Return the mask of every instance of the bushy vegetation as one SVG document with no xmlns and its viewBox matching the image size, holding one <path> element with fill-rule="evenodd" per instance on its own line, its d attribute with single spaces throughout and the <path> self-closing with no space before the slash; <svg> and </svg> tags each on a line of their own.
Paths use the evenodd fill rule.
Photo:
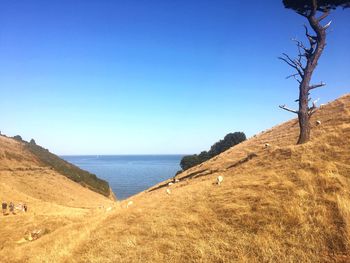
<svg viewBox="0 0 350 263">
<path fill-rule="evenodd" d="M 14 139 L 21 142 L 23 141 L 22 137 L 19 135 L 17 135 L 12 138 Z"/>
<path fill-rule="evenodd" d="M 236 132 L 234 133 L 230 133 L 225 136 L 224 139 L 219 141 L 212 145 L 209 151 L 203 151 L 199 154 L 190 155 L 186 156 L 183 157 L 180 163 L 181 169 L 186 170 L 201 163 L 206 161 L 223 152 L 235 145 L 236 145 L 245 140 L 246 140 L 246 135 L 242 132 Z"/>
<path fill-rule="evenodd" d="M 78 183 L 90 189 L 103 195 L 108 197 L 110 195 L 110 191 L 109 184 L 105 181 L 101 179 L 97 178 L 97 176 L 81 169 L 74 165 L 69 163 L 55 155 L 51 153 L 46 149 L 36 144 L 33 138 L 30 143 L 25 143 L 25 147 L 38 158 L 41 162 L 50 167 L 61 174 Z"/>
</svg>

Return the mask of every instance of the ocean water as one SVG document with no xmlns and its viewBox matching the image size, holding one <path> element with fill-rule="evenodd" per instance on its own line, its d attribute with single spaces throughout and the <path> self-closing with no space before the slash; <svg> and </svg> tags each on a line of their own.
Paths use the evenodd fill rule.
<svg viewBox="0 0 350 263">
<path fill-rule="evenodd" d="M 116 195 L 118 200 L 125 199 L 150 187 L 158 183 L 174 176 L 177 171 L 181 169 L 179 164 L 183 155 L 103 155 L 101 156 L 62 156 L 60 157 L 75 165 L 96 175 L 100 178 L 108 181 L 113 191 Z"/>
</svg>

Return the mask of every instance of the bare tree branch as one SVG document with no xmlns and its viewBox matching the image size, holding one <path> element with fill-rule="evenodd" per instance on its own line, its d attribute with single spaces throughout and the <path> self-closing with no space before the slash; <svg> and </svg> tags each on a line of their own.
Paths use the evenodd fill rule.
<svg viewBox="0 0 350 263">
<path fill-rule="evenodd" d="M 302 56 L 300 54 L 298 60 L 294 60 L 298 67 L 302 70 L 304 70 L 301 60 Z"/>
<path fill-rule="evenodd" d="M 279 105 L 279 108 L 284 109 L 284 110 L 298 114 L 299 112 L 295 110 L 291 109 L 290 110 L 287 106 L 286 108 L 286 105 Z"/>
<path fill-rule="evenodd" d="M 316 112 L 316 108 L 310 108 L 308 112 L 309 117 L 310 117 Z"/>
<path fill-rule="evenodd" d="M 299 76 L 299 73 L 295 73 L 295 74 L 290 75 L 285 78 L 288 79 L 292 77 L 300 84 L 302 82 L 296 77 Z"/>
<path fill-rule="evenodd" d="M 297 70 L 298 74 L 302 77 L 303 77 L 303 68 L 299 66 L 300 64 L 300 62 L 297 62 L 289 57 L 286 53 L 283 53 L 283 54 L 285 57 L 286 58 L 280 57 L 277 58 L 280 59 L 287 63 L 290 66 L 296 70 Z"/>
<path fill-rule="evenodd" d="M 305 34 L 309 42 L 310 46 L 310 48 L 309 49 L 305 49 L 305 53 L 306 59 L 307 59 L 312 56 L 313 52 L 314 54 L 315 47 L 317 43 L 317 37 L 315 36 L 310 35 L 308 29 L 308 28 L 304 23 L 305 33 Z"/>
<path fill-rule="evenodd" d="M 303 72 L 304 70 L 304 68 L 302 64 L 302 58 L 307 56 L 306 55 L 307 49 L 305 47 L 302 42 L 295 39 L 293 40 L 297 43 L 298 53 L 298 58 L 293 61 L 299 66 L 299 67 Z M 301 49 L 305 50 L 304 51 L 304 53 L 302 53 Z"/>
<path fill-rule="evenodd" d="M 312 102 L 312 108 L 311 106 L 308 110 L 308 114 L 310 118 L 315 112 L 316 112 L 317 108 L 316 102 L 317 103 L 319 99 L 320 98 L 316 99 L 316 100 Z"/>
<path fill-rule="evenodd" d="M 290 62 L 286 59 L 282 57 L 278 57 L 278 59 L 282 60 L 288 64 L 290 66 L 297 70 L 298 70 L 297 66 L 293 63 L 295 62 L 292 63 Z"/>
<path fill-rule="evenodd" d="M 299 54 L 301 54 L 301 50 L 300 52 L 301 47 L 306 53 L 308 51 L 308 47 L 307 49 L 302 42 L 303 41 L 296 40 L 298 39 L 293 38 L 292 41 L 293 39 L 294 43 L 295 41 L 298 48 Z"/>
<path fill-rule="evenodd" d="M 288 60 L 289 61 L 295 65 L 296 66 L 297 66 L 294 60 L 289 57 L 290 56 L 285 53 L 282 53 Z"/>
<path fill-rule="evenodd" d="M 311 44 L 316 43 L 316 38 L 317 40 L 316 36 L 313 36 L 309 34 L 308 28 L 305 24 L 303 25 L 305 29 L 305 34 L 309 40 L 310 41 L 310 45 L 313 45 Z"/>
<path fill-rule="evenodd" d="M 320 22 L 329 15 L 329 10 L 328 10 L 324 12 L 318 19 L 319 23 Z"/>
<path fill-rule="evenodd" d="M 294 73 L 296 74 L 292 74 L 286 77 L 286 79 L 288 79 L 292 77 L 295 77 L 299 75 L 298 73 Z"/>
<path fill-rule="evenodd" d="M 332 21 L 331 19 L 324 27 L 323 25 L 323 29 L 325 29 L 325 30 L 331 25 Z"/>
<path fill-rule="evenodd" d="M 319 84 L 317 84 L 309 86 L 308 90 L 309 90 L 321 87 L 326 85 L 326 84 L 322 82 Z"/>
</svg>

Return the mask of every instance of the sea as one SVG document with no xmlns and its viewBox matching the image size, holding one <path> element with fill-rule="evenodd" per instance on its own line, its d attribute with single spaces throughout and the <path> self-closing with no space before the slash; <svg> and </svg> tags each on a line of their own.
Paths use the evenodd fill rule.
<svg viewBox="0 0 350 263">
<path fill-rule="evenodd" d="M 60 157 L 77 166 L 96 175 L 100 178 L 106 180 L 116 195 L 118 200 L 122 200 L 134 195 L 151 187 L 156 184 L 173 177 L 180 168 L 180 161 L 183 155 L 98 155 L 90 156 L 82 155 L 81 156 L 75 155 L 73 156 L 60 156 Z"/>
</svg>

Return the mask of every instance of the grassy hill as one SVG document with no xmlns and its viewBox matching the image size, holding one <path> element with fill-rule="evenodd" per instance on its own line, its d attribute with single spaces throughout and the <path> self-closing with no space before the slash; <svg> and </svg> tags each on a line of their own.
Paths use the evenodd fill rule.
<svg viewBox="0 0 350 263">
<path fill-rule="evenodd" d="M 111 194 L 110 188 L 108 182 L 98 178 L 95 174 L 92 174 L 74 165 L 69 163 L 55 155 L 51 153 L 47 150 L 35 144 L 27 143 L 26 142 L 25 147 L 27 149 L 34 155 L 44 164 L 52 168 L 61 174 L 78 183 L 94 191 L 109 197 Z"/>
<path fill-rule="evenodd" d="M 261 133 L 202 164 L 192 168 L 176 176 L 180 181 L 170 186 L 164 182 L 135 196 L 116 204 L 107 212 L 96 207 L 82 208 L 70 208 L 64 199 L 59 207 L 38 214 L 23 215 L 23 220 L 31 215 L 32 221 L 23 221 L 18 231 L 15 217 L 0 218 L 3 227 L 0 231 L 0 257 L 7 262 L 350 262 L 350 149 L 350 94 L 319 108 L 312 118 L 312 141 L 302 145 L 295 145 L 298 134 L 298 122 L 294 119 Z M 44 225 L 50 230 L 38 240 L 20 244 L 16 242 L 25 230 Z M 1 181 L 0 198 L 4 198 L 3 185 L 11 192 L 10 184 L 13 177 L 6 182 Z M 225 177 L 220 187 L 214 183 L 219 175 Z M 16 165 L 23 166 L 30 161 L 27 157 Z M 321 125 L 316 125 L 317 120 L 321 120 Z M 132 200 L 132 205 L 126 206 Z"/>
<path fill-rule="evenodd" d="M 30 143 L 20 140 L 13 141 L 11 145 L 18 144 L 16 147 L 17 151 L 12 151 L 9 149 L 3 151 L 3 163 L 6 159 L 15 160 L 20 163 L 28 157 L 28 156 L 32 156 L 32 159 L 36 159 L 36 163 L 46 167 L 50 168 L 85 187 L 86 187 L 96 192 L 108 197 L 113 195 L 107 182 L 101 179 L 97 178 L 97 176 L 81 169 L 73 164 L 69 163 L 55 155 L 51 153 L 46 149 L 34 143 Z M 6 137 L 2 137 L 0 143 L 5 144 L 11 144 Z M 22 154 L 18 154 L 18 147 L 23 148 L 19 150 Z"/>
<path fill-rule="evenodd" d="M 95 210 L 100 211 L 104 207 L 113 207 L 116 203 L 110 199 L 79 184 L 69 179 L 51 167 L 46 165 L 34 154 L 27 149 L 25 144 L 4 136 L 0 136 L 0 200 L 17 204 L 22 203 L 26 203 L 29 208 L 27 213 L 16 211 L 16 215 L 11 214 L 6 216 L 0 215 L 0 262 L 27 262 L 25 258 L 35 254 L 40 248 L 31 249 L 32 243 L 24 244 L 23 239 L 29 231 L 44 230 L 47 236 L 56 235 L 61 229 L 63 232 L 66 227 L 73 228 L 78 223 L 82 221 L 86 222 L 87 218 L 94 218 Z M 29 249 L 17 255 L 18 259 L 12 254 L 19 249 Z M 31 262 L 48 262 L 43 258 L 41 260 L 37 259 Z M 66 237 L 70 234 L 61 233 Z M 99 215 L 99 219 L 103 215 Z"/>
</svg>

